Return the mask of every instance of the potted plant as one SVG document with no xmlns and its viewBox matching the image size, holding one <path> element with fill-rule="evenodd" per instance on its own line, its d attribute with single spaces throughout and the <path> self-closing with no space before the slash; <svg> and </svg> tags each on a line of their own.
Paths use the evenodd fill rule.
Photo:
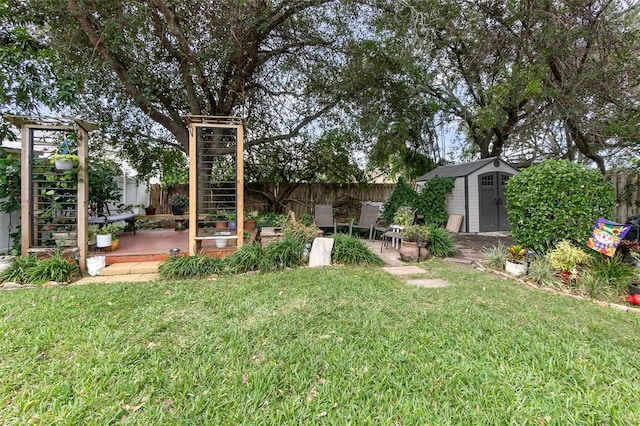
<svg viewBox="0 0 640 426">
<path fill-rule="evenodd" d="M 256 217 L 258 216 L 258 212 L 254 210 L 255 211 L 249 211 L 245 212 L 244 217 L 244 230 L 249 231 L 253 231 L 256 227 Z"/>
<path fill-rule="evenodd" d="M 156 207 L 152 205 L 149 205 L 149 206 L 145 208 L 145 214 L 148 215 L 155 215 L 156 213 Z"/>
<path fill-rule="evenodd" d="M 173 215 L 180 215 L 184 214 L 185 208 L 189 205 L 189 200 L 187 196 L 180 194 L 175 194 L 169 199 L 169 204 L 171 207 Z"/>
<path fill-rule="evenodd" d="M 106 227 L 109 225 L 104 225 L 96 230 L 96 247 L 101 248 L 111 247 L 112 241 L 112 236 L 111 231 Z"/>
<path fill-rule="evenodd" d="M 77 166 L 79 162 L 79 158 L 77 154 L 77 143 L 78 135 L 74 132 L 66 134 L 60 138 L 55 152 L 50 156 L 50 160 L 54 162 L 56 169 L 61 170 L 70 170 Z"/>
<path fill-rule="evenodd" d="M 423 225 L 410 225 L 405 227 L 401 233 L 402 235 L 402 245 L 399 250 L 400 257 L 404 262 L 425 260 L 428 256 L 428 252 L 425 246 L 429 239 L 431 234 L 429 228 Z"/>
<path fill-rule="evenodd" d="M 215 223 L 215 227 L 218 229 L 227 229 L 228 227 L 228 222 L 226 212 L 221 210 L 216 213 L 212 217 Z"/>
<path fill-rule="evenodd" d="M 398 225 L 405 227 L 411 225 L 413 220 L 414 212 L 414 208 L 406 206 L 401 206 L 403 207 L 399 207 L 393 218 L 394 222 Z"/>
<path fill-rule="evenodd" d="M 517 276 L 521 276 L 527 273 L 526 254 L 528 249 L 520 245 L 512 245 L 508 249 L 507 259 L 505 263 L 505 268 L 506 272 L 512 275 Z"/>
<path fill-rule="evenodd" d="M 228 238 L 225 238 L 231 235 L 231 232 L 215 232 L 213 237 L 224 237 L 222 238 L 214 238 L 215 244 L 217 248 L 223 248 L 227 247 L 228 243 Z"/>
<path fill-rule="evenodd" d="M 226 211 L 224 215 L 224 217 L 227 221 L 227 226 L 230 230 L 235 231 L 237 228 L 236 214 L 235 211 Z"/>
<path fill-rule="evenodd" d="M 109 223 L 101 226 L 96 232 L 96 243 L 97 247 L 105 248 L 110 246 L 113 251 L 117 248 L 117 242 L 114 248 L 113 246 L 115 241 L 118 241 L 117 232 L 123 229 L 123 227 L 119 225 L 113 223 Z"/>
</svg>

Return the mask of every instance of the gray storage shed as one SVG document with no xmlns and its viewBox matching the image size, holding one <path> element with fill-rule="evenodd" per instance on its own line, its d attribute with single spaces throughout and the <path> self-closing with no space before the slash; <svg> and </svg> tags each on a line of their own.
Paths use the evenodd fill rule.
<svg viewBox="0 0 640 426">
<path fill-rule="evenodd" d="M 461 231 L 470 233 L 483 232 L 504 231 L 509 229 L 505 208 L 504 185 L 509 178 L 520 171 L 497 157 L 492 157 L 458 165 L 442 166 L 435 169 L 416 179 L 416 183 L 419 188 L 423 187 L 425 181 L 435 177 L 450 177 L 455 178 L 455 186 L 447 201 L 447 210 L 450 215 L 456 214 L 463 215 L 463 221 Z"/>
</svg>

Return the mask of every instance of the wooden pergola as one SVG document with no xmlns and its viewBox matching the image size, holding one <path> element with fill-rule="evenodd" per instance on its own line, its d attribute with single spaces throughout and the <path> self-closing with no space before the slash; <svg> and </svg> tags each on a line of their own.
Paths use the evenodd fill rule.
<svg viewBox="0 0 640 426">
<path fill-rule="evenodd" d="M 238 248 L 242 247 L 244 230 L 244 175 L 243 153 L 244 147 L 244 122 L 241 117 L 193 116 L 185 116 L 185 121 L 189 127 L 189 155 L 190 159 L 189 190 L 190 205 L 189 212 L 189 254 L 194 255 L 201 250 L 203 241 L 212 240 L 219 242 L 223 240 L 235 240 Z M 229 227 L 224 231 L 219 231 L 209 226 L 218 214 L 235 219 L 236 229 Z"/>
<path fill-rule="evenodd" d="M 88 144 L 88 133 L 97 129 L 97 124 L 74 118 L 36 118 L 21 116 L 5 116 L 5 119 L 21 130 L 21 254 L 25 256 L 31 253 L 46 252 L 58 247 L 49 245 L 50 238 L 43 237 L 48 231 L 44 229 L 41 219 L 44 209 L 67 218 L 65 226 L 76 230 L 76 236 L 74 240 L 65 239 L 63 244 L 65 249 L 76 252 L 82 269 L 86 270 L 86 261 L 88 250 L 88 170 L 87 166 Z M 70 182 L 68 176 L 55 171 L 52 165 L 47 162 L 56 147 L 57 138 L 68 133 L 77 133 L 77 143 L 78 167 L 75 182 Z M 46 197 L 57 191 L 64 191 L 65 195 L 64 203 L 54 203 L 47 201 Z M 41 190 L 44 183 L 33 177 L 43 173 L 47 174 L 48 193 L 44 195 Z M 64 185 L 56 185 L 64 180 Z M 64 211 L 59 206 L 64 204 Z"/>
</svg>

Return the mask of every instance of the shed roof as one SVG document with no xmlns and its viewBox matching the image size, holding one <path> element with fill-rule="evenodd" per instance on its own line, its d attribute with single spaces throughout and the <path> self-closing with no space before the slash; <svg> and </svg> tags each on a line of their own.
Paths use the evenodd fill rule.
<svg viewBox="0 0 640 426">
<path fill-rule="evenodd" d="M 441 166 L 416 179 L 416 182 L 425 181 L 437 177 L 455 177 L 453 178 L 468 176 L 488 164 L 490 164 L 497 160 L 517 171 L 517 170 L 502 160 L 498 157 L 492 157 L 456 165 Z"/>
</svg>

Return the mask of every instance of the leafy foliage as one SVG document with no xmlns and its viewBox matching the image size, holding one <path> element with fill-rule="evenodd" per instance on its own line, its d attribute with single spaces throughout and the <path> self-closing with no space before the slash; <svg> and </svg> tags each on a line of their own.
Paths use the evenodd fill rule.
<svg viewBox="0 0 640 426">
<path fill-rule="evenodd" d="M 417 194 L 410 185 L 406 183 L 405 179 L 401 177 L 396 184 L 393 192 L 385 202 L 383 208 L 382 218 L 388 223 L 392 223 L 395 215 L 399 208 L 403 206 L 408 206 L 412 207 L 416 204 Z"/>
<path fill-rule="evenodd" d="M 572 245 L 570 241 L 564 240 L 558 243 L 555 248 L 549 251 L 546 255 L 554 268 L 558 270 L 566 271 L 570 271 L 580 265 L 586 265 L 592 260 L 591 256 L 581 249 Z"/>
<path fill-rule="evenodd" d="M 374 253 L 359 239 L 343 234 L 335 234 L 330 237 L 334 239 L 334 244 L 332 254 L 332 262 L 351 265 L 372 265 L 381 266 L 384 262 Z"/>
<path fill-rule="evenodd" d="M 19 157 L 0 149 L 0 211 L 7 213 L 11 213 L 20 210 L 20 198 L 21 188 L 20 161 Z"/>
<path fill-rule="evenodd" d="M 435 177 L 426 181 L 416 200 L 416 206 L 429 224 L 439 227 L 446 225 L 448 218 L 448 214 L 446 206 L 447 197 L 452 193 L 455 185 L 455 178 Z"/>
<path fill-rule="evenodd" d="M 615 195 L 611 182 L 605 182 L 602 175 L 595 170 L 589 169 L 582 165 L 563 160 L 547 160 L 542 163 L 526 169 L 508 180 L 506 186 L 506 210 L 513 238 L 521 244 L 529 247 L 540 253 L 545 252 L 557 242 L 564 239 L 572 241 L 577 244 L 585 244 L 591 232 L 595 220 L 599 217 L 612 217 L 615 205 Z"/>
<path fill-rule="evenodd" d="M 122 172 L 119 165 L 113 160 L 105 158 L 90 158 L 88 162 L 89 188 L 89 202 L 93 205 L 96 212 L 103 213 L 103 206 L 110 202 L 116 202 L 120 201 L 121 190 L 118 185 L 116 180 L 116 176 L 120 176 Z"/>
<path fill-rule="evenodd" d="M 421 238 L 424 242 L 428 242 L 431 237 L 431 230 L 428 226 L 424 225 L 410 225 L 406 226 L 402 232 L 403 238 L 404 241 L 417 242 L 418 238 Z"/>
</svg>

